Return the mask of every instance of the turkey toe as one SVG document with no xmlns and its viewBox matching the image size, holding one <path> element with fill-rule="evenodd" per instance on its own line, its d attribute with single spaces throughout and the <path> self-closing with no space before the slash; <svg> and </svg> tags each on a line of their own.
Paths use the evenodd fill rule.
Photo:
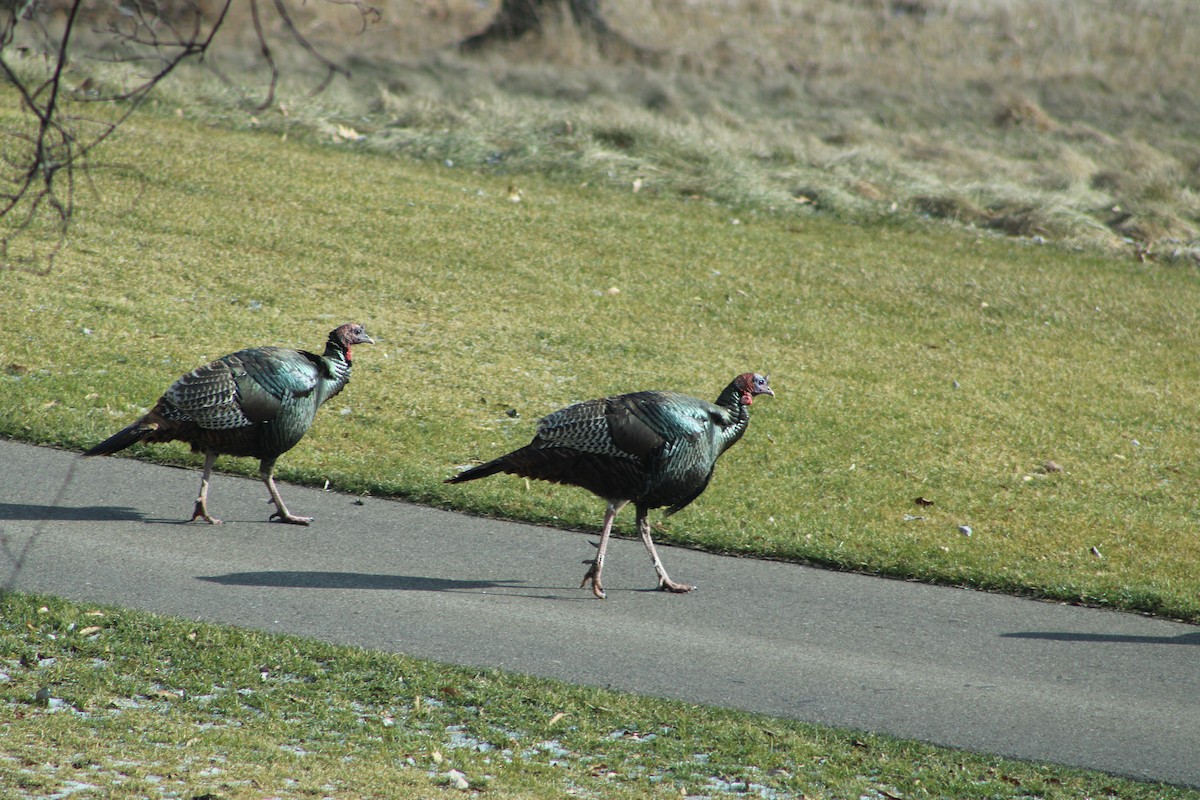
<svg viewBox="0 0 1200 800">
<path fill-rule="evenodd" d="M 296 516 L 286 512 L 275 511 L 270 517 L 268 521 L 278 521 L 284 523 L 307 526 L 310 524 L 313 518 L 311 517 Z"/>
<path fill-rule="evenodd" d="M 211 516 L 208 512 L 204 504 L 198 501 L 195 506 L 193 514 L 189 521 L 192 522 L 198 519 L 202 519 L 209 524 L 218 525 L 222 524 L 222 520 Z"/>
<path fill-rule="evenodd" d="M 591 583 L 593 594 L 600 599 L 606 599 L 606 594 L 601 585 L 599 570 L 597 569 L 597 565 L 595 561 L 589 562 L 585 561 L 584 563 L 591 563 L 592 566 L 581 581 L 580 588 L 584 587 Z"/>
</svg>

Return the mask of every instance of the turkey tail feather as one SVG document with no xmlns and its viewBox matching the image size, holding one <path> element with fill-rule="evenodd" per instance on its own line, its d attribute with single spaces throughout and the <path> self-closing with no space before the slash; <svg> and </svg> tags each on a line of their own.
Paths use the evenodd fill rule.
<svg viewBox="0 0 1200 800">
<path fill-rule="evenodd" d="M 83 453 L 84 457 L 112 454 L 124 449 L 142 440 L 150 434 L 158 430 L 158 424 L 139 420 L 97 445 Z"/>
<path fill-rule="evenodd" d="M 503 472 L 527 478 L 582 487 L 603 498 L 638 498 L 644 490 L 645 478 L 643 468 L 637 461 L 562 447 L 545 447 L 532 444 L 485 463 L 468 469 L 446 480 L 447 483 L 461 483 Z"/>
<path fill-rule="evenodd" d="M 479 479 L 504 471 L 506 467 L 503 459 L 497 459 L 468 469 L 454 476 L 445 480 L 446 483 L 459 483 Z"/>
</svg>

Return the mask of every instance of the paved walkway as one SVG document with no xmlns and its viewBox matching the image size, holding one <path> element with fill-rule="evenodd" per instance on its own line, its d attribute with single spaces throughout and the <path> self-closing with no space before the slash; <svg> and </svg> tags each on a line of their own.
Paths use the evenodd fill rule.
<svg viewBox="0 0 1200 800">
<path fill-rule="evenodd" d="M 197 471 L 154 466 L 122 458 L 80 459 L 72 453 L 0 441 L 0 586 L 328 640 L 467 665 L 488 666 L 589 684 L 890 734 L 991 753 L 1049 761 L 1200 788 L 1200 628 L 1143 617 L 671 548 L 660 548 L 673 577 L 700 585 L 694 594 L 678 596 L 655 592 L 652 568 L 639 541 L 614 540 L 605 569 L 606 602 L 577 587 L 593 549 L 584 535 L 284 485 L 290 510 L 317 518 L 309 529 L 269 523 L 265 489 L 256 481 L 217 475 L 210 492 L 210 508 L 226 525 L 186 524 L 200 480 Z"/>
</svg>

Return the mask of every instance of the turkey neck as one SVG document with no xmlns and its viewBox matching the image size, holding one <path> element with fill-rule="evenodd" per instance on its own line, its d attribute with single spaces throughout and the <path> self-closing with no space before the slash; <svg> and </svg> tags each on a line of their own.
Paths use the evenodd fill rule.
<svg viewBox="0 0 1200 800">
<path fill-rule="evenodd" d="M 337 339 L 331 336 L 327 343 L 323 354 L 323 358 L 329 369 L 329 375 L 325 378 L 328 388 L 323 395 L 323 400 L 327 400 L 340 392 L 349 381 L 352 367 L 352 355 L 350 347 L 345 346 Z"/>
<path fill-rule="evenodd" d="M 750 417 L 748 406 L 742 402 L 742 393 L 735 380 L 725 388 L 717 399 L 715 404 L 726 410 L 725 419 L 720 423 L 717 438 L 719 445 L 719 452 L 722 453 L 738 441 L 747 429 Z"/>
</svg>

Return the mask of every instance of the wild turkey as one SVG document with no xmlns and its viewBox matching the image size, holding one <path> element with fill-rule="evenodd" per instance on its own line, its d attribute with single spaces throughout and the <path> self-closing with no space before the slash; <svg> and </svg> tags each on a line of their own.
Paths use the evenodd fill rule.
<svg viewBox="0 0 1200 800">
<path fill-rule="evenodd" d="M 648 514 L 651 508 L 667 507 L 666 515 L 676 513 L 697 498 L 709 484 L 717 458 L 741 438 L 749 423 L 749 407 L 757 394 L 774 395 L 766 377 L 753 373 L 740 374 L 722 391 L 715 404 L 675 392 L 646 391 L 581 402 L 548 415 L 539 422 L 537 434 L 530 444 L 447 479 L 447 483 L 461 483 L 501 472 L 585 488 L 608 502 L 597 554 L 580 586 L 591 583 L 594 595 L 605 598 L 601 576 L 608 541 L 616 514 L 628 503 L 635 503 L 638 532 L 652 559 L 662 591 L 687 592 L 696 587 L 671 581 L 652 543 Z"/>
<path fill-rule="evenodd" d="M 361 324 L 349 323 L 336 328 L 329 335 L 323 355 L 271 346 L 246 349 L 224 356 L 179 378 L 162 396 L 152 410 L 120 432 L 82 454 L 88 456 L 113 454 L 138 442 L 152 443 L 180 441 L 190 444 L 193 451 L 206 454 L 200 491 L 190 522 L 200 518 L 213 525 L 222 523 L 207 512 L 207 495 L 212 467 L 218 455 L 260 458 L 260 474 L 277 509 L 270 517 L 287 523 L 308 525 L 312 518 L 291 515 L 274 484 L 273 475 L 276 459 L 297 444 L 309 429 L 320 406 L 343 389 L 351 377 L 352 345 L 374 343 Z"/>
</svg>

